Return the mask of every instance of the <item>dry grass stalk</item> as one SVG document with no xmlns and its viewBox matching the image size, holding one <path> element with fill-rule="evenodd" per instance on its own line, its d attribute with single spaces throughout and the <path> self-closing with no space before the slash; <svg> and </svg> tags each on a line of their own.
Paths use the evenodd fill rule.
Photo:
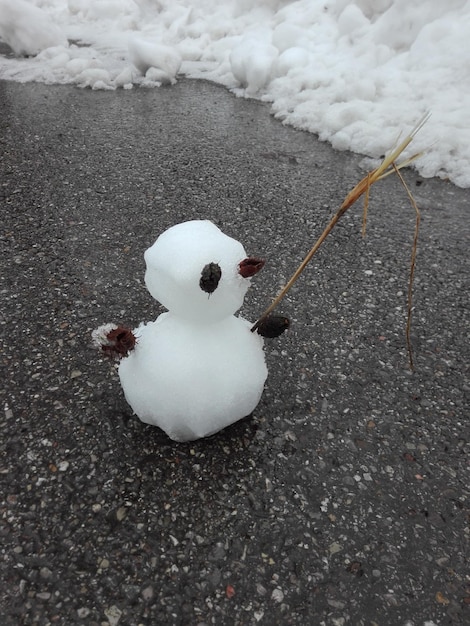
<svg viewBox="0 0 470 626">
<path fill-rule="evenodd" d="M 411 200 L 417 214 L 417 218 L 413 248 L 408 296 L 407 342 L 411 369 L 413 364 L 410 338 L 412 287 L 417 246 L 417 240 L 419 224 L 419 212 L 415 202 L 399 171 L 420 157 L 422 153 L 415 154 L 409 158 L 397 165 L 396 160 L 408 146 L 419 131 L 429 118 L 430 114 L 426 113 L 412 131 L 403 141 L 393 148 L 378 167 L 366 175 L 349 193 L 338 210 L 292 276 L 273 301 L 256 322 L 251 329 L 253 333 L 262 321 L 266 319 L 282 300 L 299 277 L 337 223 L 346 212 L 361 196 L 365 194 L 362 234 L 365 235 L 370 187 L 376 182 L 386 177 L 392 173 L 398 174 Z"/>
</svg>

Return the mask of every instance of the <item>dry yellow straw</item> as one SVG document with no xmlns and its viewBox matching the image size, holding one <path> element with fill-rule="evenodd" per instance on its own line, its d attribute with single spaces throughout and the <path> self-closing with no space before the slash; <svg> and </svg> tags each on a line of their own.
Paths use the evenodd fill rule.
<svg viewBox="0 0 470 626">
<path fill-rule="evenodd" d="M 362 195 L 366 193 L 366 199 L 363 217 L 363 235 L 365 231 L 365 226 L 367 213 L 368 195 L 371 186 L 376 182 L 395 172 L 398 174 L 400 169 L 407 166 L 419 157 L 422 153 L 415 154 L 398 165 L 394 163 L 411 142 L 417 133 L 429 119 L 431 113 L 426 113 L 417 124 L 411 132 L 397 147 L 393 148 L 378 167 L 364 177 L 348 194 L 340 207 L 314 245 L 303 260 L 292 276 L 273 301 L 256 322 L 251 329 L 253 333 L 260 324 L 275 308 L 281 301 L 299 277 L 328 235 L 343 215 Z M 411 304 L 411 288 L 414 269 L 414 258 L 417 251 L 415 245 L 412 263 L 412 270 L 408 300 L 409 304 L 409 312 L 407 330 L 408 346 L 409 344 L 409 331 Z M 410 363 L 412 367 L 412 359 L 410 350 Z M 417 230 L 414 235 L 416 244 Z M 410 196 L 410 191 L 406 188 Z"/>
</svg>

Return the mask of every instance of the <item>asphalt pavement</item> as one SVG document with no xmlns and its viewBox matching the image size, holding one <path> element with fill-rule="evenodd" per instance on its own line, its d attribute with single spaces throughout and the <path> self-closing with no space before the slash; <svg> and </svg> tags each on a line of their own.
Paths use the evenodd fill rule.
<svg viewBox="0 0 470 626">
<path fill-rule="evenodd" d="M 253 416 L 208 439 L 185 444 L 174 444 L 159 429 L 140 423 L 125 402 L 114 365 L 92 348 L 90 333 L 98 325 L 112 321 L 132 326 L 155 318 L 162 310 L 146 291 L 143 281 L 145 249 L 169 226 L 192 218 L 208 218 L 243 244 L 249 255 L 265 257 L 267 266 L 254 278 L 242 314 L 254 322 L 312 245 L 349 190 L 365 175 L 360 155 L 337 152 L 314 136 L 284 126 L 270 115 L 268 104 L 236 98 L 223 88 L 203 81 L 180 80 L 174 87 L 96 92 L 69 87 L 0 82 L 1 345 L 2 625 L 148 626 L 185 625 L 439 626 L 470 623 L 468 464 L 469 424 L 469 191 L 407 171 L 405 176 L 421 211 L 411 334 L 416 371 L 409 371 L 405 334 L 406 300 L 415 212 L 396 176 L 382 181 L 371 191 L 367 237 L 361 238 L 362 206 L 349 210 L 278 310 L 291 319 L 291 329 L 279 338 L 265 340 L 269 375 L 263 397 Z"/>
</svg>

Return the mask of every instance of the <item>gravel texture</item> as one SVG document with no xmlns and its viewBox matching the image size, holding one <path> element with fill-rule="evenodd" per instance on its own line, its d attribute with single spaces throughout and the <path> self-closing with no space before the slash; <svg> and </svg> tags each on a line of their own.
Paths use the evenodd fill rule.
<svg viewBox="0 0 470 626">
<path fill-rule="evenodd" d="M 124 400 L 114 366 L 91 347 L 90 330 L 107 321 L 133 325 L 156 317 L 161 310 L 143 286 L 143 252 L 168 226 L 191 218 L 208 218 L 244 244 L 248 254 L 266 257 L 266 268 L 255 277 L 242 314 L 254 321 L 295 268 L 353 185 L 364 175 L 360 156 L 336 152 L 311 135 L 286 128 L 270 116 L 267 104 L 239 99 L 209 82 L 182 80 L 172 88 L 110 92 L 0 82 L 1 341 L 2 517 L 2 625 L 40 624 L 103 626 L 176 625 L 428 626 L 469 623 L 468 533 L 469 263 L 469 192 L 438 180 L 423 180 L 411 171 L 405 176 L 423 213 L 414 292 L 413 341 L 416 371 L 408 368 L 405 337 L 406 295 L 415 215 L 397 178 L 384 179 L 371 193 L 367 238 L 360 237 L 362 207 L 350 209 L 278 311 L 291 318 L 292 328 L 279 339 L 265 340 L 269 375 L 263 399 L 252 417 L 209 439 L 175 445 L 162 432 L 137 420 Z"/>
</svg>

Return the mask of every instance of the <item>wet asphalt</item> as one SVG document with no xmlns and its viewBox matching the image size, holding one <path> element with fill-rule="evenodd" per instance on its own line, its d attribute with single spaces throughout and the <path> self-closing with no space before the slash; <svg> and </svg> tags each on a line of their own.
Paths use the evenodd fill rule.
<svg viewBox="0 0 470 626">
<path fill-rule="evenodd" d="M 352 208 L 338 225 L 278 310 L 291 319 L 291 329 L 281 337 L 265 341 L 269 375 L 262 400 L 251 417 L 206 440 L 179 445 L 133 416 L 122 395 L 115 367 L 91 346 L 90 330 L 109 321 L 132 325 L 155 318 L 162 310 L 145 290 L 143 252 L 165 228 L 186 219 L 208 218 L 245 245 L 248 255 L 263 256 L 267 262 L 247 296 L 242 315 L 254 321 L 313 244 L 352 186 L 365 174 L 358 155 L 337 152 L 311 135 L 284 126 L 270 115 L 268 105 L 236 98 L 223 88 L 201 81 L 182 80 L 170 88 L 95 93 L 70 87 L 0 82 L 1 347 L 2 625 L 40 624 L 105 626 L 170 625 L 434 626 L 470 623 L 468 464 L 469 423 L 469 192 L 438 179 L 424 180 L 411 170 L 404 175 L 422 211 L 411 334 L 416 371 L 410 372 L 405 341 L 406 299 L 415 213 L 395 176 L 380 182 L 371 192 L 367 238 L 361 239 L 362 206 Z"/>
</svg>

